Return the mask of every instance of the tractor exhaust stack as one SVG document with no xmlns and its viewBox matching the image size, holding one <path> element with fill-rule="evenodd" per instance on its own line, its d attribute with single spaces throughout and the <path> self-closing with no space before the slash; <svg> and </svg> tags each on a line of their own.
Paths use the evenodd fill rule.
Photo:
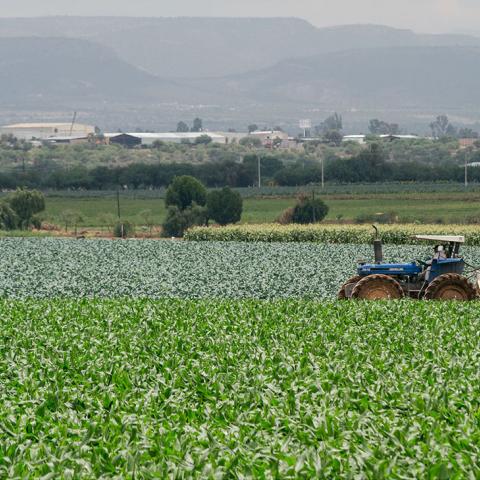
<svg viewBox="0 0 480 480">
<path fill-rule="evenodd" d="M 380 239 L 378 229 L 377 227 L 373 225 L 373 227 L 375 230 L 374 249 L 375 263 L 380 265 L 383 261 L 383 247 L 381 237 Z"/>
</svg>

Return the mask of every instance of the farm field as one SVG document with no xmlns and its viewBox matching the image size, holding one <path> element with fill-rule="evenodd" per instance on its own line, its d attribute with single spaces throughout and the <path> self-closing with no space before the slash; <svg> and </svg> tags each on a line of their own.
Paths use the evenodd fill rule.
<svg viewBox="0 0 480 480">
<path fill-rule="evenodd" d="M 326 221 L 353 221 L 359 216 L 393 212 L 405 223 L 420 221 L 424 223 L 459 223 L 480 221 L 480 194 L 474 191 L 466 193 L 454 192 L 436 193 L 428 193 L 356 194 L 335 194 L 325 195 L 324 199 L 331 209 Z M 83 225 L 87 227 L 105 227 L 105 216 L 117 215 L 116 199 L 114 195 L 99 197 L 57 197 L 51 196 L 47 197 L 47 209 L 44 215 L 46 221 L 62 225 L 60 218 L 63 211 L 72 210 L 81 213 L 84 220 Z M 281 212 L 295 203 L 295 197 L 248 197 L 244 199 L 244 213 L 242 219 L 242 223 L 271 223 L 279 216 Z M 163 198 L 133 198 L 129 193 L 121 197 L 121 218 L 142 226 L 142 212 L 149 210 L 154 221 L 158 226 L 165 219 L 165 208 Z"/>
<path fill-rule="evenodd" d="M 253 243 L 262 242 L 294 242 L 298 243 L 307 242 L 313 242 L 323 244 L 341 244 L 350 243 L 362 245 L 367 244 L 371 245 L 376 231 L 368 224 L 317 224 L 301 225 L 297 224 L 281 225 L 277 224 L 258 224 L 228 225 L 224 227 L 194 227 L 186 232 L 184 239 L 191 241 L 216 241 L 249 242 Z M 379 233 L 384 244 L 401 245 L 409 245 L 413 244 L 424 245 L 426 242 L 413 238 L 417 235 L 457 235 L 464 236 L 466 245 L 475 246 L 480 246 L 480 229 L 478 225 L 404 224 L 384 224 L 379 226 Z"/>
<path fill-rule="evenodd" d="M 315 302 L 303 300 L 241 301 L 236 300 L 4 300 L 0 302 L 1 341 L 0 346 L 0 478 L 471 478 L 480 477 L 479 311 L 476 304 L 394 302 L 390 303 Z"/>
<path fill-rule="evenodd" d="M 371 245 L 339 245 L 294 243 L 184 242 L 180 241 L 132 240 L 123 241 L 23 238 L 23 239 L 0 239 L 0 297 L 17 298 L 33 297 L 38 298 L 116 298 L 120 297 L 165 298 L 217 298 L 239 299 L 246 298 L 267 299 L 290 298 L 333 299 L 344 281 L 354 275 L 358 258 L 372 259 L 373 253 Z M 430 246 L 405 246 L 385 245 L 385 259 L 410 261 L 417 258 L 423 259 L 430 254 Z M 464 247 L 463 252 L 469 263 L 480 264 L 480 247 Z"/>
</svg>

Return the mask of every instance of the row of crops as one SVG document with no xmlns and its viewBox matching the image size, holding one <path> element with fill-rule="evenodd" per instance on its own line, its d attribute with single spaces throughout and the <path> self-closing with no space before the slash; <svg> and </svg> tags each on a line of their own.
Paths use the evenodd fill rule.
<svg viewBox="0 0 480 480">
<path fill-rule="evenodd" d="M 304 225 L 254 224 L 250 225 L 234 225 L 213 228 L 205 227 L 196 227 L 188 231 L 185 236 L 186 240 L 195 241 L 272 242 L 314 242 L 332 244 L 367 244 L 372 242 L 374 235 L 374 231 L 370 225 L 340 225 L 326 224 Z M 465 235 L 467 245 L 480 246 L 480 228 L 476 226 L 454 225 L 437 225 L 403 224 L 401 225 L 381 225 L 380 230 L 384 243 L 396 245 L 407 245 L 417 243 L 422 243 L 411 239 L 415 235 L 423 234 L 438 235 Z"/>
<path fill-rule="evenodd" d="M 406 301 L 381 303 L 337 302 L 333 299 L 341 283 L 354 273 L 357 258 L 372 259 L 371 245 L 311 243 L 185 242 L 142 240 L 115 241 L 26 238 L 0 240 L 0 478 L 138 478 L 480 478 L 480 371 L 480 315 L 476 303 L 458 304 Z M 431 246 L 386 245 L 386 260 L 422 259 L 430 254 Z M 466 247 L 463 251 L 469 263 L 480 263 L 480 247 Z"/>
<path fill-rule="evenodd" d="M 253 301 L 109 300 L 9 300 L 0 302 L 1 339 L 0 344 L 0 478 L 480 478 L 480 450 L 479 313 L 476 305 L 401 302 L 392 304 L 326 303 L 293 300 L 270 302 Z"/>
<path fill-rule="evenodd" d="M 426 193 L 476 193 L 480 191 L 480 184 L 472 183 L 466 187 L 464 183 L 420 182 L 388 182 L 386 183 L 360 184 L 339 184 L 327 183 L 323 189 L 318 185 L 313 185 L 296 187 L 278 186 L 248 187 L 234 188 L 245 198 L 263 196 L 294 196 L 306 192 L 315 192 L 322 195 L 349 195 L 382 194 L 415 194 L 419 192 Z M 45 195 L 51 197 L 84 198 L 103 198 L 116 196 L 116 190 L 80 190 L 44 190 Z M 146 189 L 122 190 L 122 198 L 164 198 L 166 188 Z M 0 197 L 4 194 L 0 192 Z"/>
<path fill-rule="evenodd" d="M 355 273 L 357 259 L 372 260 L 372 247 L 368 245 L 334 245 L 306 243 L 181 242 L 144 240 L 130 240 L 126 241 L 53 239 L 32 238 L 28 239 L 0 239 L 0 296 L 11 298 L 33 297 L 38 298 L 94 298 L 142 297 L 151 298 L 248 298 L 267 299 L 290 298 L 310 298 L 315 299 L 334 298 L 341 284 Z M 431 246 L 404 246 L 386 245 L 385 258 L 392 261 L 411 261 L 416 258 L 425 259 L 431 252 Z M 480 263 L 480 248 L 467 246 L 463 251 L 471 264 Z"/>
</svg>

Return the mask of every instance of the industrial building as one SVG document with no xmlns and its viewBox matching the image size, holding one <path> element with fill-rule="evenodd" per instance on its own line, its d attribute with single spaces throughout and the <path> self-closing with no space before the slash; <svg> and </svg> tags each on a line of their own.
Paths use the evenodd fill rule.
<svg viewBox="0 0 480 480">
<path fill-rule="evenodd" d="M 399 134 L 395 135 L 389 134 L 384 134 L 382 135 L 376 135 L 374 136 L 384 140 L 415 140 L 421 138 L 415 135 L 405 135 Z M 367 135 L 362 134 L 358 135 L 345 135 L 343 138 L 343 142 L 353 142 L 361 144 L 366 144 Z"/>
<path fill-rule="evenodd" d="M 199 138 L 203 136 L 209 136 L 213 143 L 224 144 L 231 143 L 247 136 L 247 134 L 233 133 L 227 133 L 209 132 L 206 131 L 202 132 L 179 132 L 157 133 L 107 133 L 103 135 L 107 143 L 118 144 L 129 147 L 140 146 L 150 146 L 156 142 L 183 143 L 194 143 Z"/>
<path fill-rule="evenodd" d="M 289 137 L 288 134 L 282 131 L 272 130 L 267 131 L 255 131 L 250 133 L 248 137 L 259 139 L 264 146 L 271 146 L 275 140 L 280 140 L 283 142 L 288 141 Z"/>
<path fill-rule="evenodd" d="M 73 136 L 80 137 L 86 137 L 95 134 L 95 127 L 90 125 L 68 122 L 70 123 L 25 123 L 8 125 L 0 128 L 0 134 L 7 135 L 12 135 L 18 139 L 29 140 L 45 140 L 54 137 L 69 137 Z"/>
</svg>

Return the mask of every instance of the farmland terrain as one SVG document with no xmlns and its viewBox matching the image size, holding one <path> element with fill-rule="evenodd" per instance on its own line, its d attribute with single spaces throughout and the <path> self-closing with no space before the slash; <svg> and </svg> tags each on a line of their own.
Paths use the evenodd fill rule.
<svg viewBox="0 0 480 480">
<path fill-rule="evenodd" d="M 418 222 L 427 223 L 480 223 L 480 194 L 473 192 L 466 193 L 454 192 L 445 193 L 433 193 L 331 194 L 322 197 L 330 209 L 326 221 L 331 222 L 345 221 L 350 223 L 379 213 L 391 214 L 400 221 L 406 223 Z M 116 215 L 116 196 L 112 193 L 106 197 L 104 192 L 90 196 L 47 196 L 46 211 L 43 215 L 44 220 L 62 227 L 61 213 L 67 210 L 79 212 L 83 218 L 82 227 L 106 227 L 106 217 Z M 163 198 L 155 198 L 152 194 L 132 193 L 121 193 L 121 214 L 123 219 L 131 222 L 140 227 L 145 223 L 141 212 L 149 211 L 155 224 L 160 225 L 164 220 L 166 212 Z M 244 199 L 244 210 L 241 223 L 272 223 L 279 217 L 283 210 L 294 205 L 296 200 L 294 195 L 281 196 L 249 197 Z M 315 188 L 317 196 L 321 196 L 321 191 Z"/>
<path fill-rule="evenodd" d="M 120 297 L 165 298 L 249 298 L 266 299 L 291 298 L 333 299 L 341 285 L 355 273 L 357 259 L 373 260 L 372 246 L 368 245 L 293 243 L 194 242 L 146 240 L 113 241 L 109 240 L 35 239 L 0 239 L 0 296 L 11 298 L 65 298 L 116 298 Z M 409 261 L 428 258 L 432 251 L 431 246 L 387 245 L 385 249 L 386 261 Z M 480 248 L 465 246 L 464 255 L 471 264 L 480 264 Z"/>
<path fill-rule="evenodd" d="M 7 478 L 183 477 L 202 478 L 210 476 L 306 478 L 372 477 L 445 478 L 480 474 L 478 363 L 478 305 L 405 301 L 385 303 L 334 302 L 339 285 L 354 273 L 355 258 L 372 256 L 370 245 L 287 244 L 203 242 L 25 239 L 0 239 L 0 384 L 0 476 Z M 420 246 L 385 246 L 386 260 L 408 260 L 427 257 L 431 248 Z M 480 247 L 466 247 L 463 254 L 471 263 L 480 262 Z"/>
<path fill-rule="evenodd" d="M 316 141 L 256 146 L 251 137 L 219 146 L 203 135 L 194 143 L 157 142 L 133 149 L 101 144 L 106 137 L 89 137 L 85 145 L 25 142 L 4 134 L 0 139 L 0 219 L 6 231 L 0 231 L 0 478 L 81 479 L 225 478 L 480 479 L 480 313 L 477 302 L 404 301 L 336 301 L 339 286 L 357 273 L 357 264 L 373 261 L 372 224 L 379 224 L 386 262 L 422 262 L 432 257 L 433 246 L 415 238 L 415 234 L 464 235 L 465 278 L 475 283 L 480 256 L 480 145 L 474 138 L 480 124 L 480 37 L 464 35 L 429 35 L 369 24 L 319 29 L 299 19 L 49 17 L 0 20 L 0 123 L 72 119 L 98 126 L 105 131 L 157 131 L 188 130 L 195 116 L 193 131 L 279 129 L 296 135 L 299 118 L 311 118 Z M 241 194 L 222 192 L 221 208 L 233 197 L 235 210 L 243 198 L 243 214 L 238 225 L 193 227 L 182 240 L 154 238 L 182 234 L 184 225 L 208 225 L 207 213 L 218 221 L 210 192 L 227 185 Z M 281 226 L 274 221 L 297 202 L 302 209 L 320 198 L 330 209 L 323 223 Z M 204 185 L 168 193 L 184 211 L 171 209 L 170 221 L 183 228 L 164 229 L 166 188 L 180 175 L 191 175 Z M 390 135 L 368 138 L 365 146 L 342 140 L 341 132 L 368 131 L 415 132 L 436 137 L 406 140 Z M 111 239 L 116 228 L 120 237 L 135 226 L 137 238 Z"/>
<path fill-rule="evenodd" d="M 478 306 L 444 303 L 322 303 L 303 301 L 226 301 L 132 300 L 98 300 L 2 301 L 0 305 L 2 334 L 0 345 L 0 422 L 1 476 L 5 478 L 61 477 L 76 478 L 116 477 L 129 478 L 204 478 L 237 477 L 268 478 L 474 478 L 479 476 L 479 449 Z"/>
</svg>

